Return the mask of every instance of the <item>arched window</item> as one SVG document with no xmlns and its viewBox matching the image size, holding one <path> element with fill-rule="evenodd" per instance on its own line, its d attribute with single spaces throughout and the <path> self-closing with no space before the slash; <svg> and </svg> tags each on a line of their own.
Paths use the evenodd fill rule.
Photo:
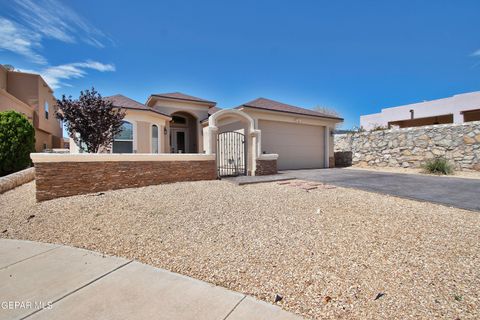
<svg viewBox="0 0 480 320">
<path fill-rule="evenodd" d="M 121 129 L 123 130 L 115 136 L 114 139 L 112 152 L 115 153 L 133 153 L 133 126 L 130 122 L 124 121 L 123 121 Z"/>
<path fill-rule="evenodd" d="M 153 126 L 152 124 L 152 153 L 159 153 L 159 133 L 158 126 L 154 124 Z"/>
</svg>

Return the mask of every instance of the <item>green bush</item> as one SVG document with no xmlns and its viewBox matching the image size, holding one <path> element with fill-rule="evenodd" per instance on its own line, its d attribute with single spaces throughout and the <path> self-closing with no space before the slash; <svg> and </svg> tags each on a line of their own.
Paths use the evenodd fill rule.
<svg viewBox="0 0 480 320">
<path fill-rule="evenodd" d="M 15 111 L 7 111 L 3 112 L 0 112 L 0 176 L 2 176 L 19 171 L 28 167 L 31 165 L 30 153 L 34 152 L 35 140 L 35 133 L 34 128 L 25 116 Z"/>
<path fill-rule="evenodd" d="M 435 174 L 440 174 L 445 175 L 452 174 L 454 170 L 453 171 L 453 166 L 444 158 L 439 157 L 431 160 L 428 160 L 423 167 L 426 173 Z"/>
</svg>

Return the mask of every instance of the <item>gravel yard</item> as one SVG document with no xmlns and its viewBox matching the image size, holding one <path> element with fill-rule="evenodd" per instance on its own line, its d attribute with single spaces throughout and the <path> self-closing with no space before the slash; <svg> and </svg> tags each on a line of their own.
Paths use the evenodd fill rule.
<svg viewBox="0 0 480 320">
<path fill-rule="evenodd" d="M 0 237 L 22 239 L 65 244 L 134 259 L 245 293 L 273 303 L 275 293 L 284 296 L 279 303 L 283 308 L 313 319 L 480 319 L 480 213 L 350 189 L 337 188 L 331 189 L 322 188 L 306 191 L 295 187 L 273 183 L 239 186 L 222 181 L 189 182 L 107 192 L 98 194 L 63 198 L 37 204 L 34 200 L 34 182 L 0 195 Z"/>
</svg>

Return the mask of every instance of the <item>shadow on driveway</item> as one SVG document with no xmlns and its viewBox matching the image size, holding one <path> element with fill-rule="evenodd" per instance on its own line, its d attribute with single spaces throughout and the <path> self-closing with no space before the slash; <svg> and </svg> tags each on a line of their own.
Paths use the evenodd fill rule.
<svg viewBox="0 0 480 320">
<path fill-rule="evenodd" d="M 418 200 L 432 202 L 463 209 L 480 211 L 480 180 L 475 179 L 471 179 L 405 174 L 367 171 L 363 170 L 345 169 L 336 168 L 334 169 L 318 169 L 282 171 L 281 174 L 294 178 L 313 181 L 319 181 L 343 187 L 354 188 Z"/>
</svg>

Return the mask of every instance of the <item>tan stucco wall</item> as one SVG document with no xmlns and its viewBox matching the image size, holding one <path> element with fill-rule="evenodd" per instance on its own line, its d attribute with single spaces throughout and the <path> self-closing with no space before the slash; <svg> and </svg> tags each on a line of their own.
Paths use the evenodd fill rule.
<svg viewBox="0 0 480 320">
<path fill-rule="evenodd" d="M 149 101 L 148 105 L 153 108 L 159 111 L 168 115 L 178 112 L 183 112 L 187 113 L 191 115 L 195 118 L 196 124 L 196 135 L 197 137 L 196 142 L 197 148 L 197 152 L 201 153 L 203 150 L 202 126 L 200 122 L 208 117 L 208 111 L 210 107 L 206 104 L 198 103 L 187 101 L 173 101 L 156 98 Z M 165 152 L 170 152 L 170 146 L 165 148 Z M 167 136 L 167 144 L 169 144 L 169 136 Z M 189 141 L 191 145 L 193 145 L 193 141 Z"/>
<path fill-rule="evenodd" d="M 42 130 L 46 131 L 57 137 L 62 137 L 62 129 L 59 120 L 55 116 L 55 110 L 56 100 L 53 94 L 53 92 L 41 78 L 38 78 L 38 83 L 37 81 L 39 95 L 38 102 L 38 113 L 39 121 L 38 128 Z M 45 102 L 47 102 L 49 106 L 49 116 L 46 120 L 45 110 Z"/>
<path fill-rule="evenodd" d="M 137 135 L 138 139 L 137 146 L 137 152 L 140 153 L 148 153 L 152 152 L 151 143 L 151 132 L 150 127 L 153 125 L 149 122 L 143 121 L 138 121 L 137 124 Z"/>
<path fill-rule="evenodd" d="M 6 90 L 7 86 L 7 75 L 8 71 L 4 67 L 0 65 L 0 89 L 2 89 Z"/>
<path fill-rule="evenodd" d="M 136 110 L 126 109 L 126 115 L 124 120 L 129 122 L 133 124 L 133 130 L 134 140 L 133 149 L 138 153 L 144 152 L 151 153 L 151 125 L 156 124 L 159 128 L 159 132 L 160 146 L 159 150 L 164 150 L 167 136 L 164 133 L 164 129 L 168 122 L 168 118 L 154 112 Z M 139 148 L 141 148 L 141 152 Z"/>
<path fill-rule="evenodd" d="M 0 89 L 0 112 L 3 111 L 14 110 L 23 114 L 32 122 L 33 122 L 33 110 L 32 108 L 2 89 Z"/>
<path fill-rule="evenodd" d="M 38 106 L 39 93 L 38 92 L 38 81 L 39 77 L 36 75 L 24 73 L 12 72 L 8 72 L 7 79 L 7 91 L 14 96 L 25 103 L 31 106 L 36 110 Z"/>
<path fill-rule="evenodd" d="M 44 144 L 46 145 L 46 149 L 52 149 L 53 147 L 52 135 L 43 131 L 37 129 L 36 131 L 35 129 L 35 149 L 37 152 L 41 152 L 45 149 Z"/>
<path fill-rule="evenodd" d="M 11 106 L 6 108 L 12 108 L 25 114 L 29 114 L 35 128 L 37 140 L 36 145 L 36 150 L 39 151 L 43 150 L 43 144 L 46 143 L 48 148 L 61 147 L 59 142 L 63 135 L 61 124 L 55 117 L 55 108 L 56 100 L 52 91 L 40 76 L 33 74 L 18 72 L 7 72 L 6 77 L 6 93 L 0 92 L 0 103 L 4 102 Z M 45 102 L 49 103 L 49 119 L 45 118 Z M 46 138 L 49 134 L 54 136 L 55 145 L 52 142 L 52 137 Z M 0 75 L 1 81 L 5 81 L 5 75 Z M 25 105 L 29 105 L 28 109 Z"/>
<path fill-rule="evenodd" d="M 236 131 L 240 132 L 244 134 L 248 131 L 248 123 L 240 121 L 230 118 L 224 118 L 220 120 L 219 120 L 217 125 L 218 127 L 218 132 L 220 133 L 230 131 Z"/>
</svg>

